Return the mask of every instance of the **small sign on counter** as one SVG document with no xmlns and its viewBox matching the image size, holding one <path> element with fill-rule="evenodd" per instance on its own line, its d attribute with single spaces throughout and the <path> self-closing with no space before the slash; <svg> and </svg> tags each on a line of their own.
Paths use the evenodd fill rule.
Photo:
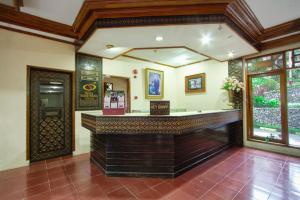
<svg viewBox="0 0 300 200">
<path fill-rule="evenodd" d="M 170 101 L 150 101 L 150 115 L 169 115 L 170 113 Z"/>
<path fill-rule="evenodd" d="M 105 94 L 104 98 L 103 107 L 103 114 L 106 115 L 124 115 L 125 113 L 125 92 L 123 91 L 107 91 Z"/>
</svg>

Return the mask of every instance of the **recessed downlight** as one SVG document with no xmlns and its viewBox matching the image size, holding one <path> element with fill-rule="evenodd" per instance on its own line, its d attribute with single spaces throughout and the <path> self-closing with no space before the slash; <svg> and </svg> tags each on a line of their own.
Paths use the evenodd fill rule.
<svg viewBox="0 0 300 200">
<path fill-rule="evenodd" d="M 156 41 L 163 41 L 163 37 L 161 36 L 156 36 L 155 40 L 156 38 Z"/>
<path fill-rule="evenodd" d="M 210 43 L 212 39 L 210 35 L 211 34 L 204 34 L 203 36 L 202 34 L 201 41 L 202 45 L 206 45 L 210 44 Z"/>
<path fill-rule="evenodd" d="M 234 56 L 234 52 L 230 51 L 231 52 L 227 52 L 229 53 L 227 54 L 229 58 L 232 58 Z"/>
<path fill-rule="evenodd" d="M 114 45 L 109 44 L 107 45 L 106 46 L 107 49 L 111 49 L 114 48 Z"/>
</svg>

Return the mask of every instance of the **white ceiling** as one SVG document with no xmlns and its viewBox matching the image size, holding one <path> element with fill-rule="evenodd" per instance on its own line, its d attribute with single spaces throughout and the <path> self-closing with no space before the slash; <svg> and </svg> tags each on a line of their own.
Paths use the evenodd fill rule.
<svg viewBox="0 0 300 200">
<path fill-rule="evenodd" d="M 44 18 L 52 20 L 58 22 L 70 25 L 72 25 L 84 1 L 85 0 L 23 0 L 24 2 L 24 7 L 21 8 L 21 11 L 27 13 Z"/>
<path fill-rule="evenodd" d="M 119 28 L 97 29 L 94 33 L 84 45 L 80 48 L 79 52 L 95 55 L 108 58 L 113 58 L 133 48 L 166 47 L 172 47 L 185 46 L 203 54 L 217 59 L 223 61 L 228 59 L 228 52 L 234 52 L 234 58 L 258 52 L 249 44 L 230 28 L 225 24 L 221 24 L 221 31 L 219 24 L 198 24 L 196 25 L 185 25 L 163 26 L 136 27 L 124 28 Z M 201 42 L 202 35 L 210 35 L 211 39 L 210 44 L 203 45 Z M 156 36 L 161 36 L 165 39 L 159 42 L 155 40 Z M 105 47 L 109 44 L 114 45 L 116 48 L 108 49 Z M 147 55 L 140 55 L 143 53 L 139 53 L 140 57 L 145 57 Z"/>
<path fill-rule="evenodd" d="M 286 22 L 299 18 L 300 18 L 300 0 L 246 0 L 247 3 L 258 19 L 264 28 L 268 28 Z"/>
<path fill-rule="evenodd" d="M 202 61 L 208 59 L 208 57 L 202 55 L 185 48 L 165 48 L 161 49 L 151 49 L 133 50 L 125 54 L 132 57 L 139 58 L 160 63 L 171 66 L 176 67 Z"/>
<path fill-rule="evenodd" d="M 10 6 L 14 6 L 14 0 L 0 0 L 0 3 L 3 4 Z"/>
</svg>

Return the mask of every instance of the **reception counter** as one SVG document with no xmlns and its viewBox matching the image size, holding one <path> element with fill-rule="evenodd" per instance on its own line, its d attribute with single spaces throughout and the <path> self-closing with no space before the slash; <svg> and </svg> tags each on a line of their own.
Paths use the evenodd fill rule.
<svg viewBox="0 0 300 200">
<path fill-rule="evenodd" d="M 185 112 L 172 113 L 167 116 L 153 116 L 143 113 L 133 113 L 117 116 L 105 116 L 98 113 L 82 113 L 82 126 L 91 131 L 91 161 L 104 171 L 106 175 L 113 176 L 138 176 L 161 177 L 175 177 L 206 160 L 236 143 L 236 136 L 241 134 L 241 128 L 242 112 L 239 110 L 215 110 L 217 111 Z"/>
</svg>

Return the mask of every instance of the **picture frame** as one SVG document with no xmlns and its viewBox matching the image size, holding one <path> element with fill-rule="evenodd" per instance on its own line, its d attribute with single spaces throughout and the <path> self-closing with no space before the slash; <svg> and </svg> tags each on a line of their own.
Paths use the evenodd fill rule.
<svg viewBox="0 0 300 200">
<path fill-rule="evenodd" d="M 163 99 L 164 95 L 164 73 L 163 71 L 147 68 L 145 70 L 145 98 L 148 99 Z"/>
<path fill-rule="evenodd" d="M 206 92 L 206 74 L 204 73 L 198 73 L 200 74 L 196 74 L 188 76 L 185 77 L 185 93 L 202 93 Z"/>
</svg>

